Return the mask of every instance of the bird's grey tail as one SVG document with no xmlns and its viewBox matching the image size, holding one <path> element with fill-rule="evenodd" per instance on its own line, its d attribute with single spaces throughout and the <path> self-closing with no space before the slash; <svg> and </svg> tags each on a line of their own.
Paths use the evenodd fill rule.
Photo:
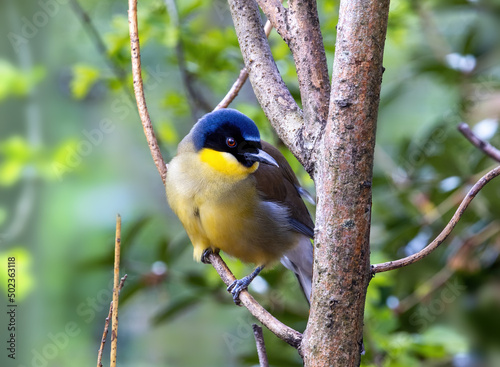
<svg viewBox="0 0 500 367">
<path fill-rule="evenodd" d="M 285 254 L 281 259 L 281 263 L 287 268 L 294 272 L 296 275 L 300 285 L 309 303 L 310 301 L 312 286 L 313 258 L 313 247 L 309 238 L 305 236 L 302 236 L 299 242 L 299 244 Z"/>
</svg>

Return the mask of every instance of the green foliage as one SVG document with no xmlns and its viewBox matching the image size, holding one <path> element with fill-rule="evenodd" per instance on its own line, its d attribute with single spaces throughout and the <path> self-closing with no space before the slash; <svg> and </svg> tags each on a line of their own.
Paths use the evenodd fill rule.
<svg viewBox="0 0 500 367">
<path fill-rule="evenodd" d="M 11 185 L 18 181 L 24 168 L 30 159 L 31 153 L 31 149 L 25 140 L 18 136 L 14 136 L 3 142 L 0 146 L 0 152 L 4 155 L 4 160 L 0 167 L 0 185 Z"/>
<path fill-rule="evenodd" d="M 14 294 L 15 296 L 12 303 L 18 304 L 24 301 L 32 291 L 36 283 L 33 273 L 33 258 L 31 253 L 22 245 L 17 245 L 10 248 L 9 251 L 0 251 L 0 260 L 2 264 L 9 264 L 9 258 L 15 258 L 14 265 L 15 263 L 15 276 L 13 277 L 16 291 Z M 0 272 L 0 281 L 4 284 L 8 284 L 8 271 Z M 8 298 L 8 287 L 4 287 L 2 294 L 5 298 L 11 300 Z M 9 284 L 13 284 L 10 281 Z"/>
<path fill-rule="evenodd" d="M 43 67 L 35 67 L 28 71 L 19 68 L 4 59 L 0 59 L 0 80 L 3 80 L 0 84 L 0 102 L 5 99 L 12 96 L 19 97 L 26 96 L 33 87 L 44 77 L 45 73 Z"/>
<path fill-rule="evenodd" d="M 90 90 L 94 85 L 98 81 L 100 74 L 99 70 L 93 67 L 87 65 L 81 64 L 77 64 L 73 66 L 73 77 L 72 81 L 70 85 L 72 94 L 75 99 L 80 100 L 86 97 Z"/>
</svg>

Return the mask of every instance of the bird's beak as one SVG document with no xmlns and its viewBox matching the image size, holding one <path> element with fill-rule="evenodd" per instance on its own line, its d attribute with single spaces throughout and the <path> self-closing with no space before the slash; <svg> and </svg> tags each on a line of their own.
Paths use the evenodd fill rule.
<svg viewBox="0 0 500 367">
<path fill-rule="evenodd" d="M 247 160 L 255 162 L 260 162 L 279 167 L 279 166 L 275 159 L 270 155 L 264 151 L 260 149 L 255 153 L 250 153 L 248 152 L 244 153 L 244 156 Z"/>
</svg>

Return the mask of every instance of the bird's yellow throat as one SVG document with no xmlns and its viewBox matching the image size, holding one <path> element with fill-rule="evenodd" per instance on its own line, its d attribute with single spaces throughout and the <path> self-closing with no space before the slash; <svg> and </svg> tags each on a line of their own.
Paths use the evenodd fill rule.
<svg viewBox="0 0 500 367">
<path fill-rule="evenodd" d="M 239 162 L 234 156 L 226 152 L 222 152 L 207 148 L 203 148 L 200 152 L 200 160 L 208 164 L 215 170 L 227 176 L 230 176 L 236 178 L 243 178 L 257 170 L 259 163 L 255 162 L 252 166 L 246 167 Z"/>
</svg>

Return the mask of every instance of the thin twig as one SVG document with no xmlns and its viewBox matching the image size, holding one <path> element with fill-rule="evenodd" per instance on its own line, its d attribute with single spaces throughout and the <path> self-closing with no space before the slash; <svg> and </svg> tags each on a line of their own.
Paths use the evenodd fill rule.
<svg viewBox="0 0 500 367">
<path fill-rule="evenodd" d="M 265 326 L 278 337 L 297 349 L 300 344 L 302 339 L 302 334 L 282 323 L 273 316 L 266 310 L 245 290 L 241 292 L 240 297 L 241 302 L 250 312 L 256 318 Z M 210 262 L 226 285 L 233 283 L 236 279 L 225 263 L 218 254 L 212 253 L 208 257 Z"/>
<path fill-rule="evenodd" d="M 137 0 L 129 0 L 129 25 L 131 42 L 132 64 L 132 69 L 134 80 L 134 90 L 141 119 L 148 144 L 158 170 L 165 186 L 165 181 L 167 169 L 160 152 L 147 110 L 144 94 L 141 74 L 140 59 L 140 54 L 137 19 Z M 242 303 L 250 312 L 255 317 L 271 331 L 280 338 L 296 348 L 299 346 L 302 339 L 302 334 L 285 325 L 275 318 L 256 301 L 247 291 L 243 291 L 240 295 L 240 299 Z M 228 285 L 236 279 L 219 255 L 212 254 L 208 257 L 212 265 L 216 270 L 223 281 Z"/>
<path fill-rule="evenodd" d="M 470 128 L 464 121 L 458 125 L 458 130 L 475 146 L 482 151 L 491 158 L 500 163 L 500 151 L 487 142 L 478 137 Z"/>
<path fill-rule="evenodd" d="M 161 177 L 163 184 L 165 185 L 166 179 L 167 167 L 161 154 L 148 112 L 144 93 L 143 82 L 141 72 L 140 46 L 139 41 L 137 17 L 137 0 L 129 0 L 129 8 L 128 12 L 131 49 L 131 58 L 134 90 L 139 113 L 148 144 L 156 166 Z"/>
<path fill-rule="evenodd" d="M 432 278 L 421 285 L 410 295 L 403 299 L 394 310 L 397 314 L 402 314 L 429 297 L 434 292 L 445 284 L 457 270 L 464 270 L 464 263 L 471 264 L 471 253 L 473 248 L 478 246 L 497 234 L 500 230 L 499 221 L 493 221 L 486 226 L 477 233 L 464 240 L 455 254 L 448 259 L 446 267 L 432 277 Z"/>
<path fill-rule="evenodd" d="M 97 363 L 97 367 L 103 367 L 102 362 L 102 357 L 105 344 L 109 328 L 109 324 L 112 314 L 112 301 L 111 301 L 109 309 L 108 315 L 105 320 L 105 324 L 101 341 L 101 344 L 98 353 Z"/>
<path fill-rule="evenodd" d="M 437 248 L 446 239 L 460 219 L 468 206 L 477 194 L 487 183 L 500 174 L 500 165 L 487 173 L 470 189 L 453 216 L 449 222 L 439 235 L 428 245 L 420 251 L 410 256 L 397 260 L 374 265 L 372 265 L 372 272 L 375 273 L 383 272 L 396 269 L 407 266 L 416 262 L 427 256 Z"/>
<path fill-rule="evenodd" d="M 105 324 L 101 341 L 101 344 L 98 352 L 97 367 L 102 367 L 102 357 L 105 344 L 109 328 L 109 323 L 111 319 L 112 315 L 113 305 L 113 300 L 112 302 L 111 300 L 108 314 L 105 320 Z M 128 275 L 126 273 L 121 279 L 119 289 L 120 290 L 122 289 L 125 281 Z"/>
<path fill-rule="evenodd" d="M 116 367 L 117 343 L 118 319 L 118 314 L 120 282 L 119 271 L 120 258 L 121 238 L 121 217 L 118 213 L 116 220 L 115 250 L 114 269 L 113 301 L 112 312 L 112 325 L 111 342 L 110 363 L 110 367 Z"/>
<path fill-rule="evenodd" d="M 255 324 L 252 324 L 252 327 L 256 344 L 258 355 L 260 367 L 269 367 L 269 364 L 264 341 L 263 332 L 261 327 Z"/>
<path fill-rule="evenodd" d="M 227 108 L 231 102 L 235 99 L 239 92 L 242 87 L 248 78 L 248 72 L 246 68 L 242 68 L 240 72 L 239 76 L 235 82 L 233 84 L 231 88 L 226 95 L 216 107 L 214 110 L 215 111 L 220 109 Z"/>
<path fill-rule="evenodd" d="M 240 72 L 239 76 L 230 89 L 226 95 L 222 100 L 216 107 L 214 111 L 224 108 L 227 108 L 231 102 L 235 99 L 241 89 L 248 78 L 249 73 L 245 66 L 243 67 Z M 264 29 L 266 35 L 268 38 L 273 27 L 268 19 L 267 19 Z"/>
</svg>

